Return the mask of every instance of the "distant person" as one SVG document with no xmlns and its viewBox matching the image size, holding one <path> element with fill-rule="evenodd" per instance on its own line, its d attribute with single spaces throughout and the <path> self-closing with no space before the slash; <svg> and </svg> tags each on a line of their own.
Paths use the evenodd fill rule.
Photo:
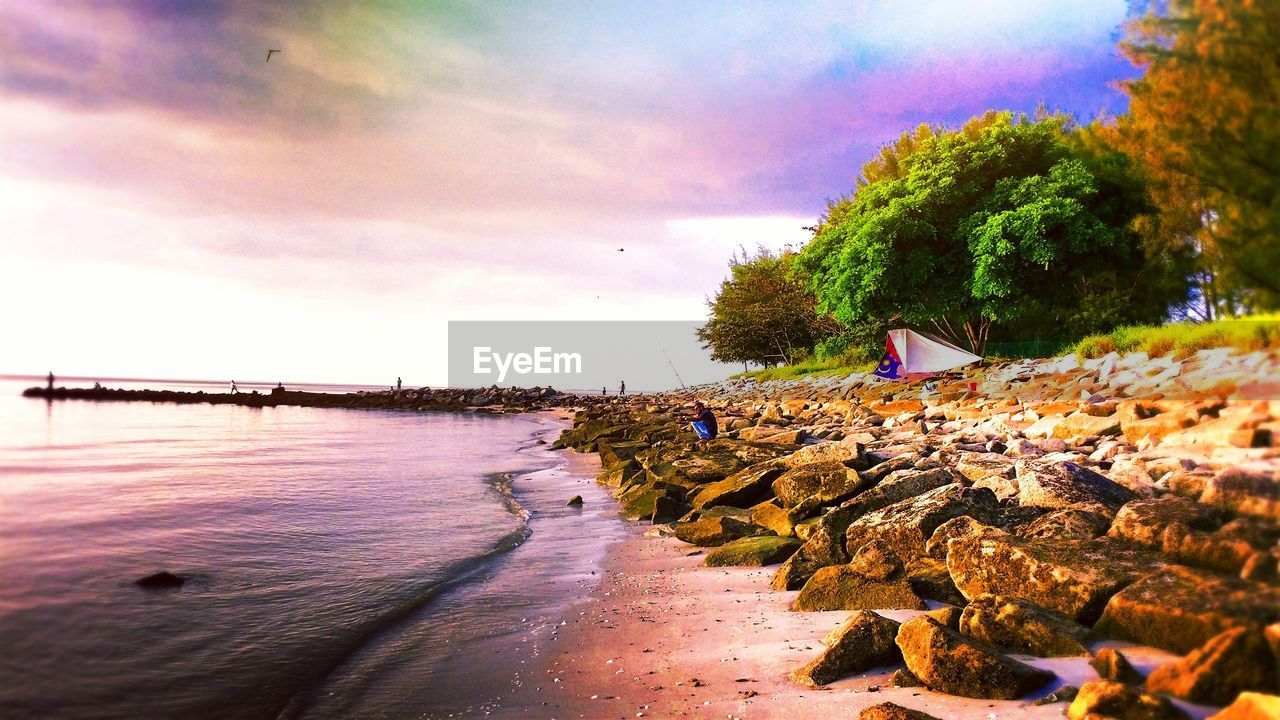
<svg viewBox="0 0 1280 720">
<path fill-rule="evenodd" d="M 399 392 L 402 388 L 402 382 L 400 377 L 398 375 L 397 380 L 396 387 L 396 391 Z"/>
<path fill-rule="evenodd" d="M 620 384 L 620 396 L 624 396 L 626 393 L 626 388 L 625 381 L 621 381 Z"/>
<path fill-rule="evenodd" d="M 607 396 L 607 387 L 602 387 L 602 391 L 601 395 L 603 396 Z"/>
<path fill-rule="evenodd" d="M 48 387 L 48 391 L 52 392 L 54 388 L 55 377 L 53 373 L 50 371 L 47 377 Z"/>
<path fill-rule="evenodd" d="M 694 403 L 694 421 L 690 424 L 698 437 L 695 446 L 705 449 L 711 440 L 715 439 L 719 433 L 716 419 L 711 410 L 705 407 L 701 401 Z"/>
<path fill-rule="evenodd" d="M 230 384 L 230 392 L 233 394 L 237 394 L 238 392 L 236 381 L 232 380 Z"/>
</svg>

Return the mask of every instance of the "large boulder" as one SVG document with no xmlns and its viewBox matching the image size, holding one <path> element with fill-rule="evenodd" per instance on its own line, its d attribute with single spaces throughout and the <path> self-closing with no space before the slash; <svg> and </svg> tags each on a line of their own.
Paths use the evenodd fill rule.
<svg viewBox="0 0 1280 720">
<path fill-rule="evenodd" d="M 869 611 L 856 611 L 825 639 L 828 646 L 818 657 L 790 674 L 793 680 L 814 687 L 823 686 L 848 675 L 880 666 L 895 664 L 901 661 L 901 653 L 895 642 L 899 623 Z"/>
<path fill-rule="evenodd" d="M 929 556 L 942 561 L 946 560 L 950 540 L 957 538 L 985 534 L 1003 535 L 1007 534 L 1004 530 L 979 521 L 967 515 L 963 515 L 952 518 L 937 527 L 926 544 L 926 551 Z"/>
<path fill-rule="evenodd" d="M 1121 431 L 1121 423 L 1119 418 L 1112 416 L 1098 416 L 1085 412 L 1077 412 L 1066 416 L 1062 421 L 1054 426 L 1051 436 L 1060 438 L 1073 445 L 1081 444 L 1085 440 L 1091 437 L 1119 435 Z"/>
<path fill-rule="evenodd" d="M 1017 535 L 1028 538 L 1057 538 L 1087 540 L 1106 534 L 1111 526 L 1111 519 L 1107 516 L 1088 510 L 1077 508 L 1059 508 L 1043 515 L 1016 530 Z"/>
<path fill-rule="evenodd" d="M 1224 705 L 1229 703 L 1242 691 L 1274 692 L 1277 688 L 1276 661 L 1260 629 L 1240 627 L 1217 635 L 1182 659 L 1157 668 L 1147 679 L 1147 688 L 1152 691 L 1166 693 L 1201 704 Z"/>
<path fill-rule="evenodd" d="M 1237 513 L 1276 520 L 1280 520 L 1280 464 L 1273 461 L 1261 461 L 1232 467 L 1223 470 L 1209 480 L 1201 498 L 1202 502 Z"/>
<path fill-rule="evenodd" d="M 800 588 L 818 570 L 824 567 L 847 563 L 850 559 L 845 550 L 843 537 L 835 535 L 831 526 L 820 522 L 811 532 L 809 537 L 796 553 L 791 556 L 776 572 L 770 586 L 779 590 L 792 590 Z"/>
<path fill-rule="evenodd" d="M 776 533 L 781 536 L 794 536 L 796 524 L 805 519 L 807 512 L 794 509 L 786 509 L 781 507 L 774 501 L 767 501 L 751 507 L 751 521 Z"/>
<path fill-rule="evenodd" d="M 1190 716 L 1165 697 L 1146 692 L 1122 683 L 1105 680 L 1095 680 L 1083 684 L 1065 714 L 1069 720 L 1190 720 Z"/>
<path fill-rule="evenodd" d="M 908 669 L 932 690 L 973 698 L 1014 699 L 1043 686 L 1053 679 L 1054 674 L 1022 663 L 968 638 L 927 616 L 919 616 L 903 624 L 898 631 L 897 642 Z"/>
<path fill-rule="evenodd" d="M 1145 680 L 1145 676 L 1133 666 L 1121 652 L 1112 647 L 1105 647 L 1098 650 L 1089 661 L 1089 665 L 1095 670 L 1102 679 L 1133 685 L 1141 685 Z"/>
<path fill-rule="evenodd" d="M 1023 600 L 998 595 L 984 594 L 976 597 L 965 607 L 960 622 L 960 631 L 965 635 L 992 645 L 1006 649 L 1042 657 L 1060 657 L 1089 655 L 1089 629 L 1060 614 Z"/>
<path fill-rule="evenodd" d="M 880 540 L 904 561 L 927 555 L 927 543 L 934 531 L 947 520 L 963 515 L 982 519 L 996 512 L 999 503 L 989 489 L 970 488 L 957 484 L 936 488 L 916 497 L 901 501 L 865 515 L 851 523 L 846 531 L 846 549 L 852 555 L 864 544 L 873 540 Z"/>
<path fill-rule="evenodd" d="M 1015 479 L 1015 468 L 1013 460 L 1001 454 L 993 453 L 961 452 L 955 461 L 953 467 L 961 475 L 977 487 L 986 487 L 992 490 L 998 498 L 1015 497 L 1018 493 L 1018 487 Z"/>
<path fill-rule="evenodd" d="M 1182 523 L 1191 528 L 1210 531 L 1214 526 L 1212 512 L 1203 505 L 1186 499 L 1173 496 L 1135 500 L 1126 504 L 1117 512 L 1108 532 L 1109 536 L 1122 538 L 1147 547 L 1160 548 L 1162 544 L 1162 535 L 1167 527 L 1175 523 Z"/>
<path fill-rule="evenodd" d="M 1021 504 L 1052 508 L 1077 508 L 1094 512 L 1111 517 L 1126 503 L 1138 498 L 1135 493 L 1097 473 L 1072 462 L 1059 462 L 1043 459 L 1017 460 L 1018 499 Z"/>
<path fill-rule="evenodd" d="M 1108 636 L 1153 646 L 1179 653 L 1189 653 L 1223 631 L 1243 627 L 1261 627 L 1280 620 L 1280 588 L 1205 571 L 1178 566 L 1173 566 L 1153 573 L 1128 586 L 1111 598 L 1094 630 Z"/>
<path fill-rule="evenodd" d="M 787 469 L 781 462 L 765 461 L 745 468 L 723 479 L 706 485 L 700 488 L 693 497 L 693 507 L 702 508 L 724 505 L 746 508 L 752 506 L 769 495 L 772 482 Z"/>
<path fill-rule="evenodd" d="M 837 565 L 820 568 L 804 585 L 791 607 L 793 611 L 849 610 L 860 609 L 909 609 L 924 610 L 928 606 L 912 589 L 907 579 L 901 576 L 883 580 L 867 578 L 849 565 Z"/>
<path fill-rule="evenodd" d="M 1008 535 L 983 534 L 952 539 L 948 545 L 947 566 L 958 590 L 969 599 L 988 593 L 1023 599 L 1060 613 L 1078 622 L 1088 624 L 1097 618 L 1112 595 L 1160 565 L 1151 554 L 1128 549 L 1107 538 L 1088 541 L 1063 539 L 1029 539 Z"/>
<path fill-rule="evenodd" d="M 712 567 L 735 566 L 748 566 L 759 567 L 781 563 L 791 556 L 802 543 L 793 537 L 768 536 L 746 537 L 725 544 L 708 553 L 704 560 L 704 565 Z"/>
<path fill-rule="evenodd" d="M 794 467 L 781 474 L 772 484 L 773 491 L 783 508 L 812 507 L 837 504 L 853 497 L 868 485 L 855 471 L 839 461 L 827 460 Z"/>
<path fill-rule="evenodd" d="M 804 446 L 780 460 L 790 468 L 798 467 L 816 462 L 833 461 L 843 463 L 852 467 L 865 467 L 866 460 L 864 446 L 859 441 L 847 440 L 824 442 Z"/>
<path fill-rule="evenodd" d="M 694 521 L 675 525 L 673 533 L 679 540 L 701 547 L 713 547 L 723 545 L 739 538 L 765 534 L 765 530 L 755 525 L 730 516 L 718 516 L 714 517 L 704 517 Z"/>
</svg>

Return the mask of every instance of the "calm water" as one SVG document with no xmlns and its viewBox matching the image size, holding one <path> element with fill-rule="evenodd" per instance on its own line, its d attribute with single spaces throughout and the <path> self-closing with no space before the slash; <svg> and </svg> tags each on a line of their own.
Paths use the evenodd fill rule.
<svg viewBox="0 0 1280 720">
<path fill-rule="evenodd" d="M 528 675 L 593 575 L 605 547 L 624 532 L 581 460 L 546 451 L 536 439 L 552 440 L 560 425 L 545 416 L 493 417 L 319 409 L 76 402 L 19 398 L 22 382 L 0 382 L 0 648 L 0 716 L 7 718 L 226 717 L 437 717 L 478 714 L 537 716 Z M 189 577 L 187 585 L 175 591 L 141 591 L 132 580 L 163 569 Z M 585 510 L 564 507 L 572 493 L 588 497 Z"/>
</svg>

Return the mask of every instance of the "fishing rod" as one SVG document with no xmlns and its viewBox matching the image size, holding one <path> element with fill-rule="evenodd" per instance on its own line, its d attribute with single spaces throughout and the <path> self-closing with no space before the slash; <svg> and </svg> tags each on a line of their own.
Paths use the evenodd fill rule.
<svg viewBox="0 0 1280 720">
<path fill-rule="evenodd" d="M 679 384 L 680 382 L 680 389 L 685 389 L 685 380 L 680 379 L 680 370 L 676 370 L 676 364 L 671 362 L 671 355 L 667 355 L 667 348 L 662 346 L 662 343 L 658 342 L 658 350 L 662 350 L 662 356 L 667 358 L 667 365 L 671 365 L 671 372 L 676 374 L 676 379 Z"/>
</svg>

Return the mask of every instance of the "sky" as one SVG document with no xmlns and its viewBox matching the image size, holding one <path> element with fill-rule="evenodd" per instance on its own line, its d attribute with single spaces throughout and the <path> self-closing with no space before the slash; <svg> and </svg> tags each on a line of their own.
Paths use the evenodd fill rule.
<svg viewBox="0 0 1280 720">
<path fill-rule="evenodd" d="M 1086 119 L 1126 109 L 1116 83 L 1137 73 L 1115 49 L 1126 1 L 950 0 L 755 2 L 216 2 L 208 0 L 23 0 L 0 8 L 0 373 L 374 383 L 443 384 L 448 320 L 700 320 L 737 248 L 800 246 L 828 200 L 851 191 L 858 168 L 884 144 L 921 122 L 954 124 L 990 108 L 1032 112 L 1040 102 Z"/>
</svg>

